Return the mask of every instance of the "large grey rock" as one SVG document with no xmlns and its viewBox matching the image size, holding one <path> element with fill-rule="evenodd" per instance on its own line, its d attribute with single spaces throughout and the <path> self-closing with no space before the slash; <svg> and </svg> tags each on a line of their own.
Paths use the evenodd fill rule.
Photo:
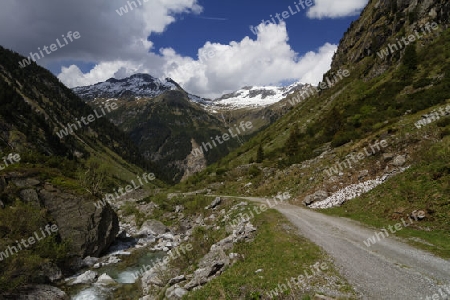
<svg viewBox="0 0 450 300">
<path fill-rule="evenodd" d="M 309 205 L 315 202 L 324 200 L 325 199 L 328 197 L 328 193 L 326 191 L 322 190 L 319 190 L 314 193 L 310 195 L 306 196 L 303 202 L 305 205 Z"/>
<path fill-rule="evenodd" d="M 97 284 L 105 285 L 109 285 L 116 284 L 116 281 L 110 277 L 110 276 L 105 273 L 98 277 Z"/>
<path fill-rule="evenodd" d="M 139 231 L 137 234 L 140 236 L 157 235 L 161 235 L 169 231 L 169 228 L 162 223 L 162 222 L 155 220 L 148 220 L 144 222 Z"/>
<path fill-rule="evenodd" d="M 117 215 L 109 204 L 96 208 L 94 205 L 93 200 L 86 197 L 62 192 L 55 188 L 46 186 L 48 187 L 40 190 L 39 196 L 44 206 L 55 220 L 58 227 L 58 234 L 65 240 L 70 241 L 71 253 L 82 257 L 89 256 L 99 257 L 111 244 L 119 231 L 119 224 Z"/>
<path fill-rule="evenodd" d="M 173 286 L 168 288 L 166 291 L 165 295 L 167 299 L 172 300 L 182 299 L 184 295 L 185 295 L 189 292 L 186 289 L 182 288 L 177 285 L 175 285 Z"/>
<path fill-rule="evenodd" d="M 155 266 L 150 269 L 150 270 L 145 272 L 141 279 L 143 286 L 147 287 L 153 285 L 161 287 L 165 286 L 166 282 L 161 277 L 162 271 L 166 269 L 164 266 Z"/>
<path fill-rule="evenodd" d="M 32 187 L 37 185 L 40 184 L 40 181 L 36 179 L 32 178 L 17 178 L 12 180 L 12 182 L 18 187 Z"/>
<path fill-rule="evenodd" d="M 395 157 L 392 163 L 394 165 L 399 167 L 400 166 L 404 165 L 406 162 L 406 156 L 402 155 L 399 155 Z"/>
<path fill-rule="evenodd" d="M 48 262 L 41 265 L 41 271 L 44 277 L 45 278 L 49 280 L 51 281 L 49 282 L 54 282 L 59 280 L 63 278 L 62 270 L 54 263 L 52 262 Z"/>
<path fill-rule="evenodd" d="M 182 282 L 182 281 L 186 280 L 186 279 L 185 275 L 180 275 L 178 276 L 177 276 L 169 280 L 168 284 L 172 286 L 172 285 Z"/>
<path fill-rule="evenodd" d="M 94 283 L 96 280 L 98 276 L 98 273 L 94 271 L 89 270 L 84 273 L 80 275 L 72 282 L 68 285 L 85 284 L 87 284 Z"/>
<path fill-rule="evenodd" d="M 197 286 L 203 285 L 209 281 L 211 277 L 222 271 L 224 268 L 230 264 L 230 259 L 221 248 L 216 248 L 211 251 L 202 258 L 199 263 L 199 268 L 194 272 L 194 276 L 191 281 L 186 284 L 184 289 L 191 290 Z"/>
<path fill-rule="evenodd" d="M 84 258 L 83 261 L 84 266 L 90 267 L 94 266 L 97 262 L 98 264 L 99 258 L 87 256 L 87 257 Z"/>
<path fill-rule="evenodd" d="M 216 197 L 209 206 L 205 207 L 205 209 L 213 209 L 217 207 L 217 206 L 221 204 L 222 200 L 220 197 Z"/>
</svg>

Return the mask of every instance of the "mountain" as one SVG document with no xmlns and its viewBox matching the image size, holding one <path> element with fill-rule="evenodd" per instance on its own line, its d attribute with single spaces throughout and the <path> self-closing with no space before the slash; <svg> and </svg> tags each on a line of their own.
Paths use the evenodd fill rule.
<svg viewBox="0 0 450 300">
<path fill-rule="evenodd" d="M 242 108 L 253 108 L 269 106 L 278 102 L 297 91 L 301 91 L 305 85 L 299 82 L 297 82 L 285 87 L 269 86 L 252 86 L 244 87 L 232 93 L 226 94 L 206 104 L 209 110 L 216 110 L 223 109 L 232 110 Z"/>
<path fill-rule="evenodd" d="M 218 160 L 246 140 L 247 136 L 255 133 L 276 120 L 288 111 L 280 101 L 297 91 L 301 91 L 309 86 L 297 82 L 285 87 L 247 87 L 214 100 L 205 99 L 188 93 L 178 84 L 169 77 L 162 81 L 148 74 L 136 74 L 120 80 L 112 78 L 94 85 L 74 88 L 73 92 L 88 103 L 97 107 L 104 105 L 109 102 L 114 102 L 119 105 L 119 109 L 109 115 L 110 120 L 130 136 L 144 157 L 156 163 L 160 168 L 164 168 L 172 181 L 178 181 L 204 169 L 208 165 Z M 253 126 L 251 131 L 243 132 L 239 138 L 205 151 L 196 158 L 191 152 L 204 142 L 209 142 L 211 138 L 228 131 L 241 122 L 252 122 Z"/>
<path fill-rule="evenodd" d="M 156 97 L 168 91 L 175 90 L 186 94 L 192 102 L 203 103 L 208 103 L 208 100 L 195 95 L 190 94 L 184 91 L 179 84 L 169 78 L 167 78 L 163 81 L 148 74 L 138 73 L 129 77 L 121 79 L 110 78 L 104 82 L 100 82 L 94 85 L 78 87 L 72 89 L 78 96 L 86 101 L 90 101 L 99 98 L 119 98 L 123 99 L 128 98 L 137 98 L 142 97 L 151 98 Z"/>
<path fill-rule="evenodd" d="M 88 100 L 92 100 L 96 98 L 116 98 L 139 97 L 156 97 L 169 90 L 180 90 L 181 88 L 175 82 L 168 78 L 164 82 L 147 74 L 136 74 L 126 78 L 118 80 L 118 79 L 111 78 L 104 82 L 101 82 L 91 86 L 79 87 L 72 89 L 76 94 L 83 99 Z"/>
<path fill-rule="evenodd" d="M 139 148 L 142 155 L 163 169 L 170 180 L 175 182 L 203 169 L 228 153 L 231 149 L 235 149 L 253 130 L 244 132 L 236 138 L 231 139 L 225 143 L 219 143 L 212 139 L 234 129 L 234 124 L 227 123 L 224 119 L 207 112 L 198 102 L 206 103 L 208 101 L 199 97 L 189 94 L 171 79 L 167 79 L 163 82 L 147 74 L 136 74 L 127 78 L 119 80 L 113 79 L 87 87 L 79 87 L 72 90 L 82 98 L 95 107 L 100 107 L 113 102 L 118 105 L 118 109 L 108 115 L 110 120 L 127 134 Z M 203 142 L 209 148 L 200 148 Z M 202 152 L 194 152 L 195 148 Z"/>
</svg>

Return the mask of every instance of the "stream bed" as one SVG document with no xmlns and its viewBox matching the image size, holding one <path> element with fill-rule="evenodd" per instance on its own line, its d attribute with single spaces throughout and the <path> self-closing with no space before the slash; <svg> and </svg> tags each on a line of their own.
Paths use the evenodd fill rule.
<svg viewBox="0 0 450 300">
<path fill-rule="evenodd" d="M 105 285 L 95 283 L 87 284 L 68 285 L 68 280 L 59 287 L 66 292 L 72 300 L 98 300 L 121 299 L 138 299 L 141 294 L 141 287 L 140 280 L 143 273 L 139 273 L 144 266 L 153 265 L 156 259 L 161 258 L 168 254 L 164 252 L 157 252 L 149 251 L 146 247 L 139 249 L 128 249 L 124 251 L 126 247 L 122 245 L 121 249 L 111 252 L 103 257 L 102 260 L 113 256 L 119 258 L 120 262 L 103 266 L 99 268 L 85 268 L 69 279 L 72 279 L 89 270 L 97 272 L 99 276 L 103 274 L 107 274 L 118 283 L 117 284 Z"/>
</svg>

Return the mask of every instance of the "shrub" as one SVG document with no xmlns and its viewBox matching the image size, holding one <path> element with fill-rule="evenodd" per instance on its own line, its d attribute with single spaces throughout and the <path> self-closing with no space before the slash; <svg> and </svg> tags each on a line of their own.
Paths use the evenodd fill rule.
<svg viewBox="0 0 450 300">
<path fill-rule="evenodd" d="M 248 171 L 248 175 L 252 177 L 256 177 L 260 175 L 261 173 L 261 171 L 257 166 L 254 165 L 250 166 L 250 167 Z"/>
<path fill-rule="evenodd" d="M 347 132 L 339 132 L 334 136 L 332 141 L 331 144 L 332 147 L 338 147 L 343 145 L 351 141 L 355 136 L 354 132 L 350 132 L 346 131 Z"/>
</svg>

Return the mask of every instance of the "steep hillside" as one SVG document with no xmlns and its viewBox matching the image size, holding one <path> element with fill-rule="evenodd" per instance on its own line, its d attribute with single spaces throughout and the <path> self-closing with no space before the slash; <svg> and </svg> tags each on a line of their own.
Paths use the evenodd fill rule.
<svg viewBox="0 0 450 300">
<path fill-rule="evenodd" d="M 107 106 L 94 111 L 62 84 L 48 71 L 33 63 L 25 69 L 17 68 L 17 62 L 24 58 L 17 54 L 0 47 L 0 150 L 3 160 L 0 166 L 0 265 L 0 294 L 21 289 L 24 284 L 51 282 L 71 273 L 81 266 L 80 261 L 86 256 L 98 256 L 109 248 L 119 230 L 118 216 L 108 203 L 98 207 L 93 204 L 100 200 L 106 192 L 110 192 L 143 170 L 131 162 L 135 162 L 144 167 L 153 168 L 142 159 L 137 148 L 129 138 L 104 117 L 108 112 Z"/>
<path fill-rule="evenodd" d="M 180 189 L 209 187 L 217 193 L 259 195 L 265 196 L 287 191 L 296 196 L 293 203 L 315 207 L 328 207 L 320 201 L 327 199 L 327 203 L 344 206 L 351 194 L 357 195 L 381 184 L 373 193 L 385 201 L 382 205 L 372 197 L 369 205 L 362 199 L 352 208 L 355 215 L 365 211 L 366 219 L 370 220 L 370 212 L 386 222 L 398 217 L 410 215 L 414 210 L 424 210 L 427 215 L 424 227 L 447 231 L 440 239 L 448 240 L 448 220 L 450 212 L 448 206 L 449 159 L 448 150 L 449 128 L 450 68 L 450 55 L 449 4 L 445 1 L 370 1 L 358 20 L 354 22 L 342 39 L 330 71 L 324 74 L 323 84 L 332 87 L 289 96 L 286 102 L 289 113 L 244 145 L 200 174 L 189 179 Z M 393 189 L 394 179 L 405 183 L 395 193 L 396 197 L 392 198 L 392 189 L 382 189 L 386 180 Z M 449 251 L 449 244 L 443 243 L 436 252 L 443 255 Z M 427 149 L 431 149 L 437 154 L 433 157 Z"/>
</svg>

